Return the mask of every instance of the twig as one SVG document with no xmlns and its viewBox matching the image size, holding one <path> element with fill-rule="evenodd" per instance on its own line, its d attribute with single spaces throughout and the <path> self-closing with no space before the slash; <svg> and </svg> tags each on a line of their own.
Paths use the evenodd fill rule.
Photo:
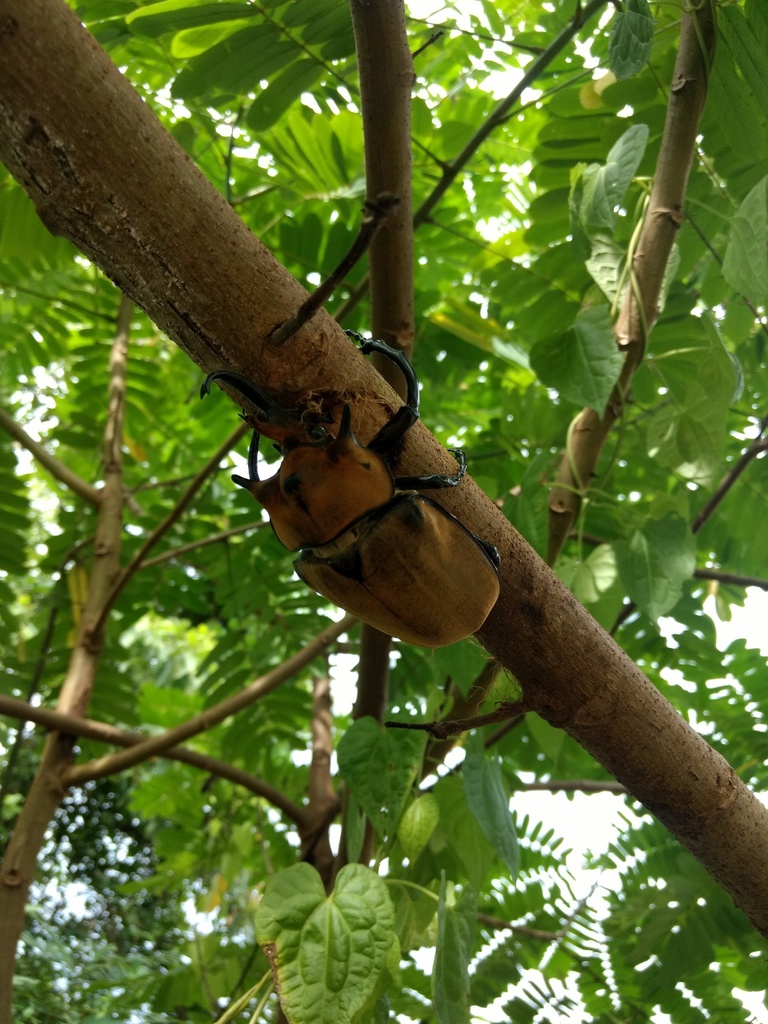
<svg viewBox="0 0 768 1024">
<path fill-rule="evenodd" d="M 205 482 L 217 469 L 221 460 L 231 449 L 250 429 L 247 423 L 243 423 L 233 432 L 195 476 L 184 494 L 166 517 L 152 532 L 117 578 L 111 591 L 105 600 L 93 630 L 95 632 L 102 628 L 108 614 L 131 577 L 142 565 L 147 554 L 181 516 Z"/>
<path fill-rule="evenodd" d="M 399 204 L 398 198 L 390 193 L 382 192 L 373 200 L 366 200 L 364 207 L 364 216 L 357 236 L 350 249 L 330 275 L 301 305 L 294 316 L 273 331 L 270 338 L 273 345 L 281 346 L 289 339 L 306 323 L 313 318 L 325 302 L 367 250 L 384 221 L 395 213 Z"/>
<path fill-rule="evenodd" d="M 694 519 L 691 528 L 693 534 L 697 533 L 709 518 L 750 462 L 762 452 L 768 451 L 768 439 L 761 437 L 768 426 L 768 417 L 761 422 L 760 434 L 746 450 L 732 468 L 723 478 L 711 497 Z"/>
<path fill-rule="evenodd" d="M 512 702 L 501 702 L 496 711 L 483 715 L 452 721 L 435 721 L 427 723 L 417 723 L 390 721 L 384 723 L 386 727 L 403 729 L 418 730 L 427 732 L 436 739 L 444 739 L 455 734 L 486 725 L 504 721 L 523 713 L 528 710 L 524 701 L 520 700 Z"/>
<path fill-rule="evenodd" d="M 35 706 L 16 698 L 0 695 L 0 714 L 40 725 L 50 731 L 69 736 L 80 737 L 124 747 L 133 747 L 145 741 L 147 737 L 141 733 L 119 729 L 111 725 L 75 715 L 64 714 L 45 707 Z M 213 776 L 225 778 L 263 798 L 301 827 L 306 817 L 304 810 L 266 781 L 219 759 L 177 745 L 164 751 L 161 756 L 196 767 Z"/>
<path fill-rule="evenodd" d="M 215 534 L 209 535 L 200 539 L 168 550 L 154 557 L 141 562 L 138 569 L 140 571 L 173 559 L 179 558 L 193 550 L 227 541 L 232 537 L 254 530 L 263 528 L 269 525 L 267 521 L 255 521 Z"/>
<path fill-rule="evenodd" d="M 67 773 L 64 781 L 67 786 L 78 785 L 122 771 L 159 754 L 163 754 L 169 749 L 200 733 L 208 730 L 230 716 L 247 707 L 293 676 L 327 648 L 339 635 L 352 627 L 357 620 L 353 615 L 346 615 L 341 621 L 326 628 L 301 650 L 233 696 L 194 716 L 178 726 L 167 730 L 159 735 L 145 740 L 128 750 L 71 768 Z"/>
<path fill-rule="evenodd" d="M 36 441 L 4 410 L 0 408 L 0 425 L 6 432 L 23 447 L 30 452 L 39 464 L 50 472 L 52 476 L 71 490 L 85 499 L 93 507 L 98 508 L 101 501 L 102 494 L 101 490 L 89 484 L 75 473 L 67 466 L 47 451 L 42 443 Z"/>
<path fill-rule="evenodd" d="M 521 80 L 507 96 L 501 100 L 494 111 L 454 160 L 448 164 L 441 164 L 443 171 L 439 181 L 416 212 L 413 219 L 414 230 L 427 222 L 432 211 L 474 154 L 490 134 L 509 117 L 511 109 L 523 93 L 543 72 L 550 63 L 576 34 L 586 21 L 607 4 L 608 0 L 591 0 L 558 36 L 544 51 L 537 50 L 537 59 L 531 64 Z M 341 324 L 368 290 L 369 282 L 367 276 L 353 288 L 348 297 L 335 313 L 335 319 Z"/>
</svg>

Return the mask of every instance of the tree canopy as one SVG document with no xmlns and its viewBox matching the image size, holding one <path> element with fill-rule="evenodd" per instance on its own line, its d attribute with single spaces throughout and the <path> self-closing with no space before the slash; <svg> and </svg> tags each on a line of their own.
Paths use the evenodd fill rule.
<svg viewBox="0 0 768 1024">
<path fill-rule="evenodd" d="M 752 586 L 768 589 L 764 308 L 768 305 L 768 13 L 759 0 L 718 4 L 471 2 L 439 5 L 330 0 L 80 0 L 0 0 L 7 54 L 0 78 L 0 548 L 2 819 L 0 1022 L 233 1019 L 301 1022 L 508 1021 L 750 1021 L 736 990 L 763 992 L 768 921 L 766 792 L 765 658 L 741 639 L 718 651 L 715 619 L 727 620 Z M 452 471 L 446 448 L 463 448 L 473 482 L 433 497 L 501 551 L 502 598 L 478 636 L 435 651 L 389 640 L 306 588 L 254 499 L 229 481 L 243 467 L 248 431 L 224 393 L 198 401 L 204 373 L 227 368 L 247 374 L 304 418 L 346 400 L 366 441 L 399 404 L 334 324 L 406 350 L 421 383 L 421 427 L 411 433 L 397 464 L 405 475 Z M 588 864 L 611 875 L 612 887 L 584 893 L 565 860 L 562 835 L 515 805 L 524 791 L 625 794 L 625 824 L 607 849 L 593 849 Z M 316 315 L 280 346 L 269 338 L 350 252 L 368 202 L 388 193 L 399 202 Z"/>
</svg>

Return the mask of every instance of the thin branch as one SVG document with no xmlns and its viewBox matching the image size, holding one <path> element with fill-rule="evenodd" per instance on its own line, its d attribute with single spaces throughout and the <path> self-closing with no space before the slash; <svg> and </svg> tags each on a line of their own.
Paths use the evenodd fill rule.
<svg viewBox="0 0 768 1024">
<path fill-rule="evenodd" d="M 711 516 L 717 507 L 752 460 L 764 452 L 768 450 L 768 439 L 762 437 L 768 425 L 768 417 L 761 421 L 760 434 L 745 451 L 734 466 L 723 478 L 709 500 L 694 519 L 691 528 L 694 534 L 698 532 Z"/>
<path fill-rule="evenodd" d="M 179 519 L 208 478 L 216 472 L 221 461 L 225 456 L 250 429 L 247 423 L 239 425 L 195 476 L 185 492 L 168 515 L 150 534 L 125 568 L 121 571 L 104 603 L 93 629 L 95 631 L 102 628 L 109 612 L 133 575 L 142 565 L 147 554 Z"/>
<path fill-rule="evenodd" d="M 515 789 L 520 792 L 532 792 L 537 791 L 550 792 L 609 793 L 620 795 L 627 794 L 626 787 L 616 781 L 575 779 L 573 780 L 554 780 L 547 782 L 538 782 L 522 784 Z"/>
<path fill-rule="evenodd" d="M 69 736 L 82 737 L 123 747 L 134 747 L 146 740 L 146 736 L 137 732 L 122 730 L 108 724 L 74 715 L 65 714 L 40 706 L 35 706 L 16 698 L 0 695 L 0 714 L 19 719 L 21 723 L 34 722 L 50 731 Z M 159 756 L 194 766 L 211 775 L 227 779 L 263 798 L 300 826 L 304 824 L 306 817 L 305 811 L 266 781 L 219 759 L 177 745 L 168 749 Z"/>
<path fill-rule="evenodd" d="M 768 579 L 761 577 L 748 576 L 715 569 L 705 568 L 694 570 L 694 577 L 696 578 L 715 581 L 721 583 L 734 585 L 742 587 L 754 587 L 768 591 Z"/>
<path fill-rule="evenodd" d="M 449 163 L 439 162 L 443 172 L 439 181 L 414 214 L 413 221 L 414 230 L 429 221 L 431 213 L 474 154 L 493 131 L 507 120 L 513 107 L 523 93 L 546 69 L 549 64 L 594 14 L 607 5 L 608 0 L 592 0 L 584 9 L 579 8 L 570 23 L 545 50 L 537 50 L 538 55 L 515 87 L 499 104 L 454 160 Z M 358 283 L 335 313 L 335 319 L 341 324 L 368 290 L 369 282 L 367 277 Z"/>
<path fill-rule="evenodd" d="M 346 255 L 328 277 L 301 305 L 294 316 L 277 328 L 271 335 L 271 341 L 276 346 L 282 345 L 295 334 L 306 323 L 314 317 L 330 296 L 368 249 L 384 221 L 395 214 L 399 205 L 398 197 L 389 192 L 380 192 L 375 199 L 365 201 L 363 220 L 356 238 Z"/>
<path fill-rule="evenodd" d="M 52 476 L 97 509 L 102 499 L 102 490 L 94 487 L 81 478 L 62 462 L 47 451 L 43 444 L 35 440 L 4 410 L 0 407 L 0 427 L 29 452 L 41 466 L 50 472 Z"/>
<path fill-rule="evenodd" d="M 358 621 L 353 615 L 346 615 L 341 621 L 326 628 L 301 650 L 236 694 L 157 736 L 147 739 L 128 750 L 71 768 L 64 779 L 67 786 L 80 785 L 88 781 L 117 773 L 160 754 L 200 733 L 210 729 L 224 720 L 254 703 L 301 670 L 320 654 L 342 633 L 350 629 Z"/>
<path fill-rule="evenodd" d="M 394 728 L 425 731 L 437 739 L 444 739 L 455 734 L 486 725 L 505 721 L 529 710 L 523 700 L 512 702 L 501 702 L 495 711 L 487 714 L 454 721 L 435 721 L 427 723 L 419 723 L 388 721 L 384 723 L 387 728 Z"/>
<path fill-rule="evenodd" d="M 44 634 L 42 638 L 38 655 L 32 675 L 27 690 L 27 701 L 30 701 L 37 691 L 47 660 L 59 610 L 59 605 L 56 598 L 60 583 L 52 591 L 48 597 L 51 602 Z M 0 818 L 2 818 L 2 811 L 5 795 L 9 789 L 18 756 L 25 741 L 25 722 L 21 721 L 0 778 Z"/>
<path fill-rule="evenodd" d="M 168 550 L 152 558 L 142 561 L 138 568 L 139 571 L 149 568 L 167 561 L 179 558 L 188 553 L 197 549 L 225 542 L 235 536 L 269 526 L 269 522 L 260 520 L 252 522 L 215 534 L 210 535 L 200 539 Z"/>
<path fill-rule="evenodd" d="M 415 213 L 413 226 L 417 227 L 426 220 L 462 170 L 482 144 L 495 129 L 507 121 L 511 111 L 525 90 L 529 88 L 593 15 L 607 5 L 607 0 L 592 0 L 583 9 L 579 7 L 571 21 L 531 64 L 517 84 L 505 98 L 501 100 L 492 113 L 470 139 L 463 149 L 444 171 L 439 182 Z"/>
</svg>

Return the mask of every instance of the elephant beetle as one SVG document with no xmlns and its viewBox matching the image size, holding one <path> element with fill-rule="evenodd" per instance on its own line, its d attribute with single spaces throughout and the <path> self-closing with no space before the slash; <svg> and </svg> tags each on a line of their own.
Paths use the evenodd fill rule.
<svg viewBox="0 0 768 1024">
<path fill-rule="evenodd" d="M 266 510 L 277 538 L 290 551 L 301 552 L 293 565 L 299 577 L 318 593 L 383 632 L 417 645 L 432 648 L 449 645 L 478 631 L 499 597 L 498 549 L 472 534 L 460 521 L 420 491 L 458 486 L 467 469 L 463 451 L 451 450 L 459 466 L 454 475 L 394 476 L 390 459 L 407 432 L 419 418 L 419 385 L 415 372 L 403 354 L 380 341 L 359 339 L 361 353 L 379 352 L 399 367 L 407 382 L 407 400 L 366 446 L 359 442 L 352 431 L 350 406 L 345 404 L 335 434 L 319 422 L 305 428 L 297 414 L 283 408 L 244 376 L 224 370 L 211 373 L 200 388 L 203 397 L 217 379 L 231 385 L 258 410 L 248 457 L 249 479 L 234 475 L 232 481 L 248 490 Z M 257 470 L 261 434 L 274 438 L 283 460 L 275 476 L 262 481 Z"/>
</svg>

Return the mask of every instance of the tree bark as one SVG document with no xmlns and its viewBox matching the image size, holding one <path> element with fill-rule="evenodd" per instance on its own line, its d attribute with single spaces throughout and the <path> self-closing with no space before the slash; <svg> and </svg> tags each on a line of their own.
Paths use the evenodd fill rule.
<svg viewBox="0 0 768 1024">
<path fill-rule="evenodd" d="M 51 229 L 70 238 L 126 291 L 205 371 L 228 365 L 249 375 L 268 391 L 307 402 L 331 396 L 352 402 L 356 433 L 365 440 L 383 421 L 398 401 L 323 311 L 277 353 L 270 347 L 269 330 L 292 314 L 306 294 L 250 233 L 178 147 L 61 0 L 0 0 L 3 59 L 0 63 L 0 156 L 27 190 Z M 478 535 L 497 543 L 502 557 L 502 594 L 478 638 L 519 679 L 527 705 L 574 736 L 693 852 L 764 934 L 768 933 L 768 812 L 746 788 L 726 762 L 693 731 L 568 591 L 471 481 L 436 497 Z M 410 474 L 450 469 L 451 458 L 421 425 L 410 432 L 397 472 Z"/>
</svg>

